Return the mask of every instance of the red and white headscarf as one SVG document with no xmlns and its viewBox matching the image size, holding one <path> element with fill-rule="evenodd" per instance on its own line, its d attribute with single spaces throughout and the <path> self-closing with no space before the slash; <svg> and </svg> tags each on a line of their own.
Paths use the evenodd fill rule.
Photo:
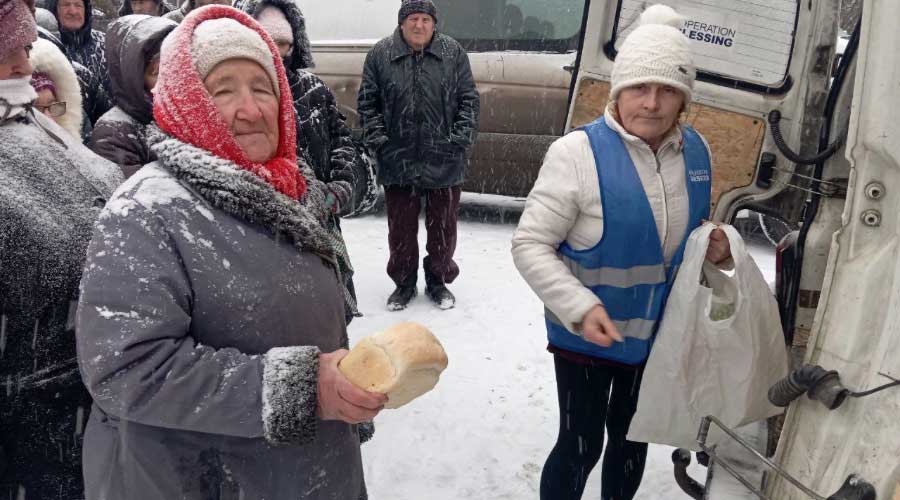
<svg viewBox="0 0 900 500">
<path fill-rule="evenodd" d="M 192 11 L 166 39 L 161 49 L 159 77 L 154 92 L 154 118 L 162 130 L 179 140 L 210 152 L 216 156 L 230 161 L 262 178 L 280 192 L 297 200 L 306 192 L 306 182 L 297 165 L 295 118 L 291 93 L 283 65 L 276 46 L 262 27 L 248 15 L 233 8 L 220 5 L 211 5 Z M 259 35 L 267 47 L 271 60 L 259 63 L 268 72 L 274 66 L 278 81 L 273 83 L 279 96 L 279 140 L 275 156 L 264 163 L 255 163 L 249 160 L 231 132 L 204 85 L 192 49 L 196 28 L 203 22 L 223 18 L 232 19 Z M 241 43 L 239 39 L 230 43 Z"/>
</svg>

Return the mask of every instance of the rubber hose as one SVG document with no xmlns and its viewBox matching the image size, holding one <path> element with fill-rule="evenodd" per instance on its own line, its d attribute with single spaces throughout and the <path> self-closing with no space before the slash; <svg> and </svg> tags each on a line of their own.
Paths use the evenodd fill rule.
<svg viewBox="0 0 900 500">
<path fill-rule="evenodd" d="M 839 138 L 825 149 L 813 157 L 805 158 L 798 155 L 788 146 L 781 133 L 780 128 L 781 113 L 777 110 L 772 110 L 768 116 L 768 121 L 770 125 L 773 139 L 780 152 L 790 161 L 797 164 L 808 165 L 819 163 L 834 154 L 843 142 L 843 138 Z"/>
<path fill-rule="evenodd" d="M 817 365 L 805 365 L 798 368 L 770 388 L 768 392 L 768 399 L 774 405 L 780 407 L 787 407 L 792 402 L 802 395 L 807 392 L 822 380 L 834 372 L 830 372 Z"/>
</svg>

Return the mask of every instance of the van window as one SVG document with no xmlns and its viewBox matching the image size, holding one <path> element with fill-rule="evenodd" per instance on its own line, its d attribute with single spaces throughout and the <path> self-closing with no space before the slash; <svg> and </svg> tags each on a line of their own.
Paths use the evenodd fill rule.
<svg viewBox="0 0 900 500">
<path fill-rule="evenodd" d="M 435 0 L 438 11 L 440 29 L 463 44 L 468 52 L 508 50 L 568 52 L 578 49 L 585 0 Z"/>
<path fill-rule="evenodd" d="M 780 87 L 786 83 L 798 10 L 798 0 L 666 0 L 666 4 L 670 5 L 686 18 L 682 31 L 688 36 L 701 79 L 716 81 L 716 77 L 767 87 Z M 648 3 L 646 0 L 620 0 L 619 10 L 613 43 L 617 51 L 623 40 L 637 26 L 637 19 Z"/>
<path fill-rule="evenodd" d="M 295 0 L 306 20 L 307 34 L 312 42 L 357 42 L 372 43 L 391 34 L 397 25 L 397 15 L 400 4 L 399 0 Z"/>
<path fill-rule="evenodd" d="M 468 51 L 475 52 L 503 50 L 568 52 L 578 49 L 585 0 L 436 0 L 439 30 L 459 41 Z M 307 30 L 312 42 L 373 41 L 389 36 L 396 27 L 400 1 L 395 0 L 296 0 L 307 20 Z"/>
</svg>

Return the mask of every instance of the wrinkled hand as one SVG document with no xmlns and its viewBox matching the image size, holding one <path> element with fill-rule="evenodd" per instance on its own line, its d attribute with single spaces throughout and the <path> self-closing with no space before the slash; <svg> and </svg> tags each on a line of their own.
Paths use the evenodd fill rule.
<svg viewBox="0 0 900 500">
<path fill-rule="evenodd" d="M 725 233 L 722 229 L 718 227 L 712 231 L 709 238 L 709 243 L 706 254 L 706 259 L 714 264 L 718 264 L 732 257 L 730 243 Z"/>
<path fill-rule="evenodd" d="M 606 312 L 605 308 L 601 305 L 596 305 L 585 314 L 580 325 L 585 340 L 599 345 L 603 347 L 610 347 L 614 342 L 624 342 L 624 339 Z"/>
<path fill-rule="evenodd" d="M 319 354 L 318 385 L 318 399 L 317 416 L 323 420 L 338 420 L 352 424 L 356 424 L 372 420 L 380 411 L 387 400 L 387 395 L 366 391 L 355 386 L 345 378 L 338 368 L 338 363 L 350 352 L 345 349 L 341 349 L 330 353 Z"/>
</svg>

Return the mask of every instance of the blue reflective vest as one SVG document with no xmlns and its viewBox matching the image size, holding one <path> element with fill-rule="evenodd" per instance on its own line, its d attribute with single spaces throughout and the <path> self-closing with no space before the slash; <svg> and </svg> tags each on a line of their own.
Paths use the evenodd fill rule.
<svg viewBox="0 0 900 500">
<path fill-rule="evenodd" d="M 545 309 L 545 320 L 550 344 L 565 350 L 631 365 L 643 363 L 647 359 L 670 288 L 682 259 L 685 245 L 690 233 L 709 217 L 711 193 L 711 162 L 704 142 L 693 128 L 685 127 L 683 152 L 689 201 L 689 222 L 679 247 L 667 269 L 653 212 L 634 164 L 619 134 L 609 128 L 602 117 L 583 128 L 588 136 L 593 152 L 600 185 L 604 228 L 601 240 L 592 249 L 575 250 L 564 242 L 557 253 L 577 278 L 600 298 L 608 314 L 626 341 L 604 348 L 568 331 L 551 311 Z"/>
</svg>

